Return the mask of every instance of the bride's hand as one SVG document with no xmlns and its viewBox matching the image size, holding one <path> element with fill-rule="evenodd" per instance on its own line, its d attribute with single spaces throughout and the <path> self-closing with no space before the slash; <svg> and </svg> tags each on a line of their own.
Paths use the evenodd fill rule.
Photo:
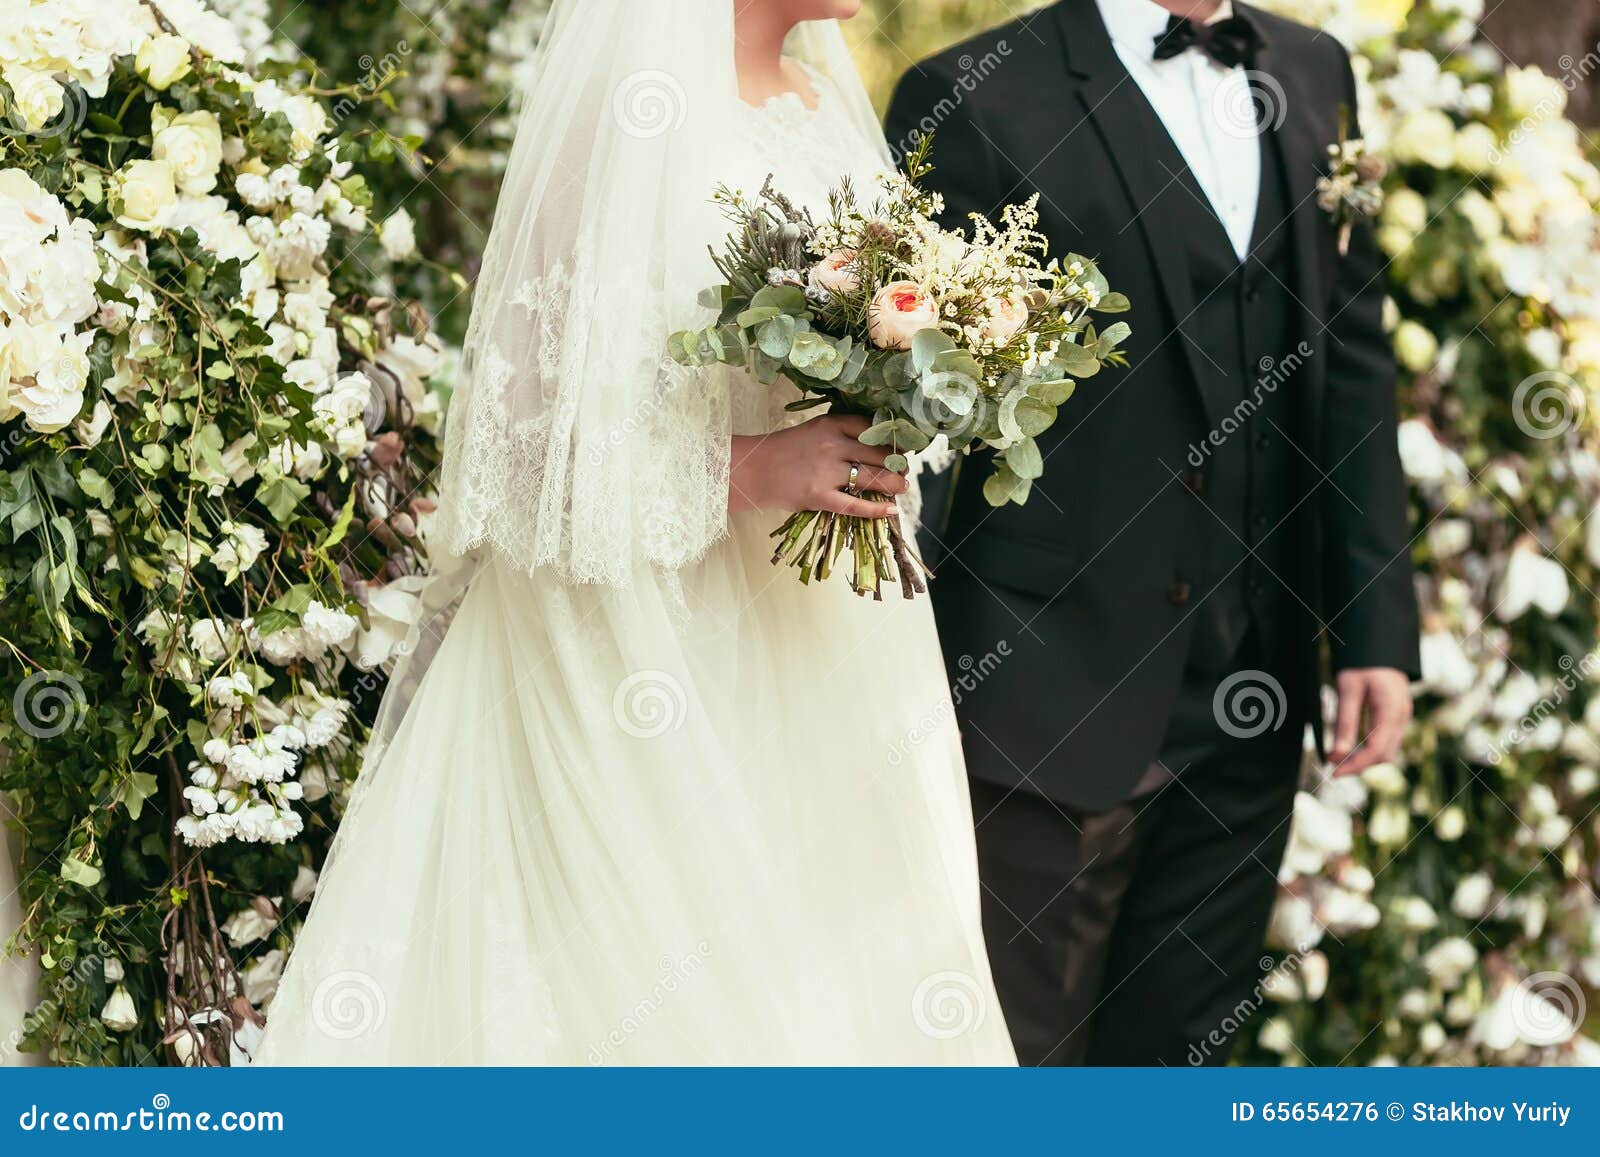
<svg viewBox="0 0 1600 1157">
<path fill-rule="evenodd" d="M 828 415 L 765 435 L 732 437 L 729 513 L 751 510 L 821 510 L 868 518 L 888 517 L 897 511 L 893 502 L 869 501 L 843 493 L 853 464 L 857 465 L 856 489 L 898 496 L 909 488 L 904 476 L 883 467 L 889 450 L 863 445 L 856 438 L 870 425 L 864 417 Z"/>
</svg>

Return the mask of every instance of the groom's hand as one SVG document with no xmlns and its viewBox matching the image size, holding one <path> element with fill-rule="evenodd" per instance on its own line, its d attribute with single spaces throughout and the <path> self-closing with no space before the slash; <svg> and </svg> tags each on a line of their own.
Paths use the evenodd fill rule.
<svg viewBox="0 0 1600 1157">
<path fill-rule="evenodd" d="M 1412 703 L 1408 677 L 1401 670 L 1390 668 L 1355 668 L 1338 672 L 1336 678 L 1338 706 L 1333 741 L 1328 754 L 1336 776 L 1354 775 L 1376 764 L 1393 761 L 1398 754 L 1404 731 L 1412 716 Z"/>
</svg>

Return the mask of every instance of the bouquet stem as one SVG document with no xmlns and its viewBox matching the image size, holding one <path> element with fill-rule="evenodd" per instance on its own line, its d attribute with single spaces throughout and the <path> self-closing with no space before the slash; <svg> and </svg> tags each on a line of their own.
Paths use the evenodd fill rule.
<svg viewBox="0 0 1600 1157">
<path fill-rule="evenodd" d="M 905 600 L 927 592 L 926 578 L 934 577 L 904 533 L 898 514 L 883 519 L 869 519 L 827 512 L 801 511 L 791 516 L 770 535 L 778 541 L 772 560 L 774 565 L 787 565 L 799 568 L 802 583 L 829 578 L 841 555 L 849 554 L 848 582 L 857 595 L 870 595 L 881 602 L 883 581 L 898 582 Z M 861 497 L 870 501 L 888 501 L 888 495 L 865 491 Z"/>
</svg>

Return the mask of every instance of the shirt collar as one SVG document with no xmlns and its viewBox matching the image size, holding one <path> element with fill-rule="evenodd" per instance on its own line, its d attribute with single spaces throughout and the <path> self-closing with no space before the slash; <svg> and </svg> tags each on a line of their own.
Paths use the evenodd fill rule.
<svg viewBox="0 0 1600 1157">
<path fill-rule="evenodd" d="M 1164 33 L 1172 13 L 1150 0 L 1096 0 L 1101 15 L 1111 39 L 1120 46 L 1134 48 L 1143 53 L 1152 53 L 1156 39 Z M 1214 23 L 1233 15 L 1231 0 L 1222 0 L 1217 12 L 1205 23 Z"/>
</svg>

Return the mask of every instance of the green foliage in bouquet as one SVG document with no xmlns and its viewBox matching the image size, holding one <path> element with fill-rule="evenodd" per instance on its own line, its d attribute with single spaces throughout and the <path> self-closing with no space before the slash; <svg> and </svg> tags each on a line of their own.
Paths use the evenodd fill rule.
<svg viewBox="0 0 1600 1157">
<path fill-rule="evenodd" d="M 406 593 L 421 560 L 417 520 L 429 507 L 419 488 L 437 460 L 438 404 L 425 385 L 439 353 L 420 316 L 375 293 L 361 272 L 369 191 L 353 166 L 363 146 L 333 138 L 323 105 L 285 80 L 246 70 L 230 27 L 193 1 L 96 0 L 96 19 L 84 23 L 55 0 L 31 0 L 0 52 L 0 269 L 0 432 L 0 681 L 8 689 L 0 712 L 1 780 L 26 840 L 21 889 L 26 915 L 16 948 L 36 951 L 43 966 L 41 999 L 20 1040 L 3 1041 L 66 1064 L 225 1063 L 249 1042 L 282 957 L 270 937 L 311 887 L 377 698 L 380 664 L 403 629 Z"/>
<path fill-rule="evenodd" d="M 1129 308 L 1087 257 L 1048 261 L 1033 202 L 1004 209 L 999 226 L 975 218 L 971 239 L 936 224 L 942 199 L 922 188 L 931 141 L 926 138 L 907 160 L 906 175 L 885 177 L 881 198 L 865 203 L 847 181 L 831 194 L 827 219 L 817 223 L 768 182 L 754 201 L 722 188 L 715 196 L 735 226 L 722 252 L 713 254 L 724 283 L 707 292 L 706 306 L 720 310 L 714 326 L 672 334 L 668 350 L 681 365 L 702 366 L 721 363 L 749 369 L 764 384 L 784 378 L 802 394 L 787 407 L 863 415 L 872 423 L 859 440 L 890 449 L 889 469 L 906 470 L 906 454 L 926 451 L 941 437 L 952 452 L 995 451 L 983 494 L 995 506 L 1025 502 L 1045 463 L 1036 439 L 1052 426 L 1078 381 L 1126 360 L 1118 348 L 1130 329 L 1118 321 L 1097 332 L 1089 313 L 1118 313 Z M 906 598 L 924 590 L 919 563 L 897 524 L 803 511 L 778 528 L 778 560 L 800 567 L 802 581 L 827 577 L 841 553 L 852 553 L 854 589 L 881 597 L 880 580 L 899 581 Z"/>
</svg>

